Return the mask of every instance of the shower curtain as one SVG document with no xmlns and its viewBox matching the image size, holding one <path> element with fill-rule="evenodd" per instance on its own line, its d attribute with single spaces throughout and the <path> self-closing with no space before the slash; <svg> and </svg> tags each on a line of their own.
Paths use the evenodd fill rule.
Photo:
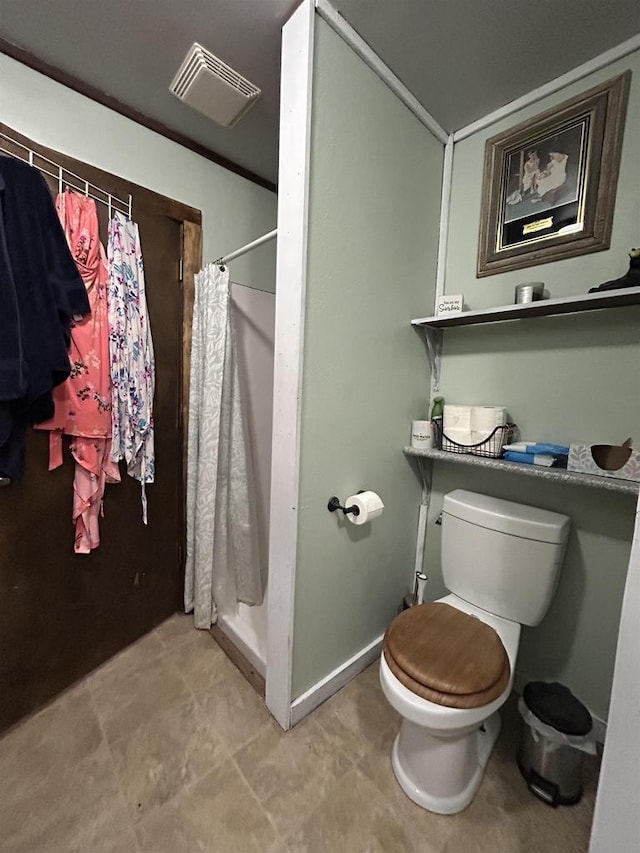
<svg viewBox="0 0 640 853">
<path fill-rule="evenodd" d="M 187 540 L 185 586 L 185 612 L 194 612 L 195 627 L 207 629 L 218 619 L 216 603 L 225 588 L 233 587 L 236 600 L 248 604 L 261 604 L 263 597 L 263 585 L 259 559 L 256 510 L 250 451 L 241 391 L 233 325 L 229 304 L 229 268 L 210 264 L 195 276 L 195 295 L 193 319 L 188 431 L 187 505 Z"/>
</svg>

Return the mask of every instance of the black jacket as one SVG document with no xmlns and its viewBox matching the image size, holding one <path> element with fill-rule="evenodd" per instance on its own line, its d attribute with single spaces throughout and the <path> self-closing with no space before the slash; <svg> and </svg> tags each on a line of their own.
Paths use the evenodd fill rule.
<svg viewBox="0 0 640 853">
<path fill-rule="evenodd" d="M 37 170 L 14 158 L 0 156 L 0 474 L 14 478 L 21 475 L 25 424 L 47 420 L 53 413 L 52 389 L 68 377 L 70 370 L 68 351 L 72 314 L 89 314 L 89 305 L 85 287 L 69 249 L 47 185 Z"/>
</svg>

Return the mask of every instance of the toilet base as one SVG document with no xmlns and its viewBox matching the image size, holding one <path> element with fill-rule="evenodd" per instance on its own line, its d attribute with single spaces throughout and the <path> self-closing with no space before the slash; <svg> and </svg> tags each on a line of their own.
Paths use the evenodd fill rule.
<svg viewBox="0 0 640 853">
<path fill-rule="evenodd" d="M 436 737 L 422 727 L 404 719 L 399 733 L 394 742 L 392 752 L 392 767 L 397 780 L 403 790 L 412 801 L 429 811 L 441 814 L 452 814 L 462 811 L 473 799 L 481 783 L 485 768 L 500 731 L 501 723 L 499 712 L 495 712 L 484 723 L 481 728 L 450 738 Z"/>
</svg>

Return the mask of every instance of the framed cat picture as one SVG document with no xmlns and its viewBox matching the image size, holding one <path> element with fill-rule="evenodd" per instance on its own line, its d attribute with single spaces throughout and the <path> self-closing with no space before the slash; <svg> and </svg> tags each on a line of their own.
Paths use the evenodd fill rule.
<svg viewBox="0 0 640 853">
<path fill-rule="evenodd" d="M 610 244 L 611 232 L 631 72 L 629 71 L 508 130 L 486 141 L 477 271 L 480 277 L 607 249 Z"/>
</svg>

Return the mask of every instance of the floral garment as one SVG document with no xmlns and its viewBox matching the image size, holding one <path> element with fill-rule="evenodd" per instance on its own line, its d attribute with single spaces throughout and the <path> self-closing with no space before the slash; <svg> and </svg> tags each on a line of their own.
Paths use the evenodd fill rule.
<svg viewBox="0 0 640 853">
<path fill-rule="evenodd" d="M 108 307 L 112 413 L 112 439 L 111 456 L 114 461 L 125 460 L 128 474 L 142 483 L 143 522 L 147 524 L 147 503 L 145 485 L 154 482 L 155 467 L 154 452 L 153 402 L 155 383 L 154 353 L 146 300 L 144 269 L 137 224 L 116 213 L 109 224 L 108 255 L 109 264 Z"/>
<path fill-rule="evenodd" d="M 56 207 L 71 251 L 86 288 L 91 311 L 89 315 L 74 319 L 71 329 L 71 343 L 69 353 L 71 372 L 69 378 L 53 390 L 55 409 L 54 417 L 35 428 L 50 430 L 50 471 L 62 464 L 62 434 L 74 436 L 70 449 L 75 460 L 73 515 L 76 553 L 88 553 L 100 544 L 98 517 L 102 512 L 105 482 L 120 482 L 119 471 L 110 454 L 111 430 L 111 389 L 110 385 L 106 287 L 108 278 L 104 248 L 100 242 L 95 201 L 74 192 L 68 191 L 57 196 Z"/>
</svg>

